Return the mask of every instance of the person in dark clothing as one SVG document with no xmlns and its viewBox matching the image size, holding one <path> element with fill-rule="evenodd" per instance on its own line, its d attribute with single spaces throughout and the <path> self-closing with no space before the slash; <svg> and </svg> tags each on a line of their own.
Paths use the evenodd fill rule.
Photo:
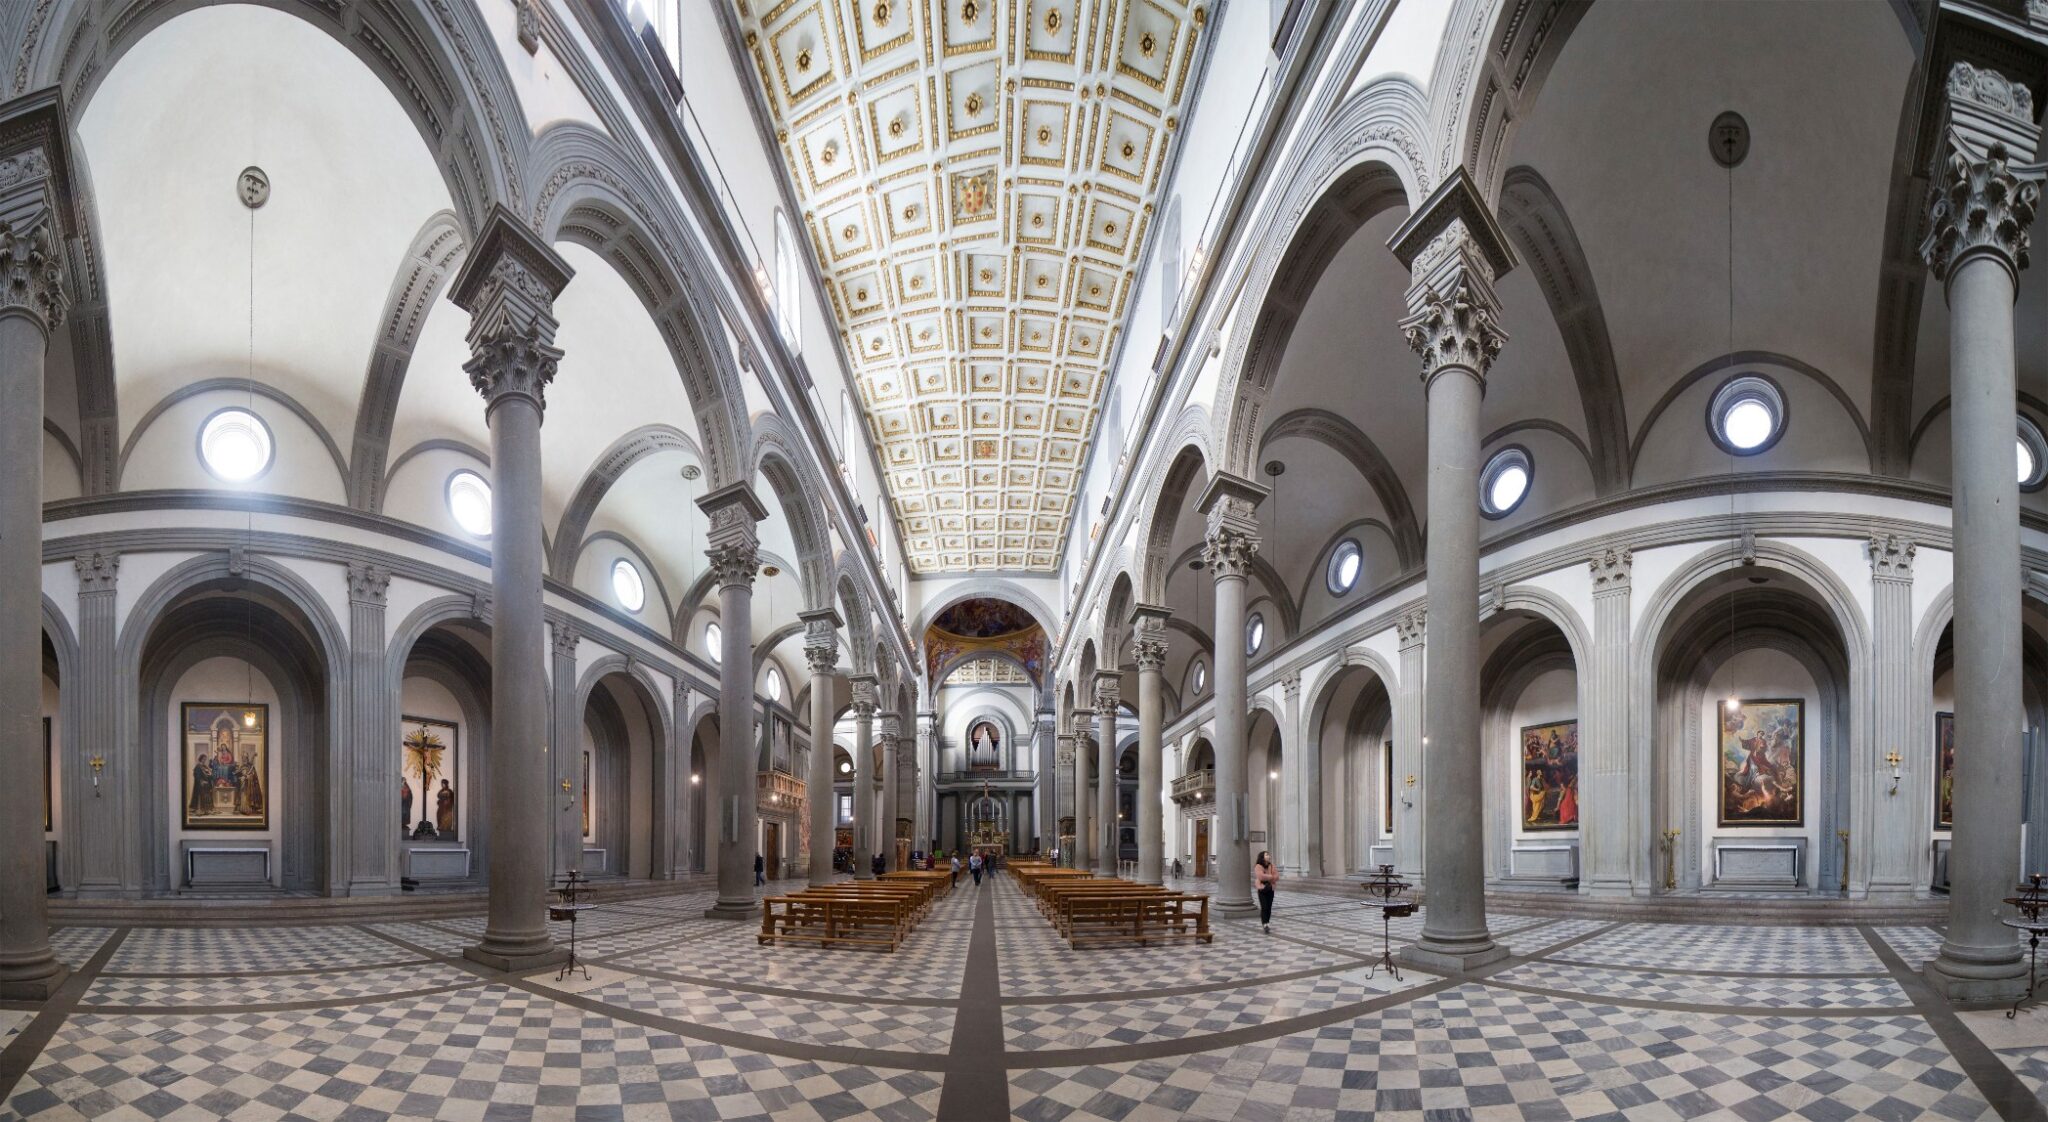
<svg viewBox="0 0 2048 1122">
<path fill-rule="evenodd" d="M 873 874 L 878 877 L 887 872 L 887 863 L 886 858 L 882 853 L 878 852 L 873 856 L 871 866 Z"/>
<path fill-rule="evenodd" d="M 984 863 L 982 855 L 978 851 L 970 856 L 969 867 L 975 884 L 978 888 L 982 881 Z"/>
<path fill-rule="evenodd" d="M 1280 876 L 1279 870 L 1272 860 L 1268 851 L 1260 851 L 1253 870 L 1257 897 L 1260 907 L 1262 932 L 1270 934 L 1270 922 L 1276 886 Z"/>
<path fill-rule="evenodd" d="M 753 862 L 754 878 L 754 883 L 756 887 L 765 885 L 765 861 L 763 856 L 757 852 Z"/>
</svg>

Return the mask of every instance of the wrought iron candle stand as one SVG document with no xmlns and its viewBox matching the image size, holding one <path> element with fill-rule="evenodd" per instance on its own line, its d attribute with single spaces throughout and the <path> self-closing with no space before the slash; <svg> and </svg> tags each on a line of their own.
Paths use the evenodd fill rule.
<svg viewBox="0 0 2048 1122">
<path fill-rule="evenodd" d="M 591 980 L 587 968 L 580 962 L 577 952 L 577 923 L 580 913 L 594 906 L 580 899 L 590 883 L 572 868 L 566 875 L 561 886 L 555 890 L 560 899 L 549 906 L 549 919 L 555 921 L 566 921 L 570 924 L 569 955 L 557 976 L 557 981 L 563 980 L 572 972 L 580 971 L 586 981 Z"/>
<path fill-rule="evenodd" d="M 2028 875 L 2028 882 L 2017 897 L 2007 898 L 2005 902 L 2014 906 L 2019 913 L 2017 917 L 2001 920 L 2008 926 L 2027 933 L 2029 937 L 2029 984 L 2026 992 L 2007 1013 L 2008 1019 L 2015 1019 L 2020 1008 L 2033 999 L 2036 989 L 2038 947 L 2044 934 L 2048 934 L 2048 887 L 2044 887 L 2044 880 L 2048 880 L 2048 874 L 2035 873 Z"/>
<path fill-rule="evenodd" d="M 1417 906 L 1413 900 L 1404 896 L 1410 885 L 1397 874 L 1392 864 L 1381 864 L 1377 872 L 1362 882 L 1361 886 L 1366 895 L 1365 906 L 1379 909 L 1383 926 L 1383 954 L 1367 968 L 1367 977 L 1371 978 L 1383 964 L 1391 977 L 1401 981 L 1397 966 L 1391 952 L 1391 919 L 1412 916 Z"/>
</svg>

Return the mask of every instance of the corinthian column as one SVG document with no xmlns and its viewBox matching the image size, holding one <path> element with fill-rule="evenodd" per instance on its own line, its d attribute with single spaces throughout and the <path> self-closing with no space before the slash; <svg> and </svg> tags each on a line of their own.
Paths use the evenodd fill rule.
<svg viewBox="0 0 2048 1122">
<path fill-rule="evenodd" d="M 748 919 L 757 913 L 753 887 L 753 859 L 759 848 L 757 776 L 758 766 L 755 736 L 751 588 L 759 567 L 756 525 L 768 514 L 746 483 L 735 483 L 711 492 L 698 500 L 709 520 L 707 555 L 719 590 L 721 636 L 719 710 L 720 842 L 717 858 L 718 900 L 706 913 L 707 918 Z"/>
<path fill-rule="evenodd" d="M 1507 955 L 1490 937 L 1484 915 L 1483 785 L 1479 733 L 1479 494 L 1480 408 L 1486 370 L 1505 342 L 1492 281 L 1514 264 L 1504 239 L 1470 181 L 1462 171 L 1447 180 L 1395 235 L 1392 249 L 1413 274 L 1408 316 L 1400 325 L 1420 358 L 1427 403 L 1428 465 L 1427 613 L 1425 715 L 1429 746 L 1424 759 L 1428 821 L 1425 843 L 1429 878 L 1423 935 L 1403 953 L 1405 960 L 1434 973 L 1461 973 Z"/>
<path fill-rule="evenodd" d="M 1090 824 L 1093 817 L 1089 779 L 1089 773 L 1093 765 L 1088 743 L 1092 715 L 1087 709 L 1077 709 L 1074 714 L 1074 765 L 1073 769 L 1074 809 L 1073 867 L 1077 869 L 1092 869 L 1095 846 Z"/>
<path fill-rule="evenodd" d="M 1921 253 L 1945 288 L 1949 309 L 1954 546 L 1955 822 L 1949 865 L 1951 884 L 1950 925 L 1939 955 L 1925 967 L 1929 981 L 1953 1000 L 2007 1002 L 2026 989 L 2026 969 L 2015 932 L 2000 923 L 2001 901 L 2018 881 L 2017 844 L 2022 818 L 2021 567 L 2017 482 L 2014 469 L 2015 383 L 2014 311 L 2019 271 L 2028 264 L 2029 231 L 2039 199 L 2039 184 L 2015 166 L 2033 156 L 2040 139 L 2028 88 L 1992 71 L 1956 62 L 1948 77 L 1931 174 L 1929 232 Z"/>
<path fill-rule="evenodd" d="M 885 870 L 897 871 L 896 848 L 900 794 L 899 787 L 900 777 L 901 717 L 896 711 L 881 714 L 876 734 L 881 750 L 881 790 L 879 821 L 881 828 L 876 845 L 883 857 Z"/>
<path fill-rule="evenodd" d="M 1113 670 L 1098 671 L 1094 689 L 1098 743 L 1097 750 L 1098 785 L 1097 804 L 1097 836 L 1099 844 L 1096 866 L 1099 875 L 1109 877 L 1118 875 L 1120 853 L 1120 831 L 1118 797 L 1117 719 L 1120 702 L 1120 676 Z M 1110 650 L 1105 656 L 1113 660 L 1116 652 Z"/>
<path fill-rule="evenodd" d="M 1198 507 L 1208 520 L 1203 556 L 1215 583 L 1215 712 L 1216 804 L 1221 836 L 1218 842 L 1218 912 L 1227 915 L 1247 915 L 1255 910 L 1250 881 L 1249 812 L 1247 777 L 1248 687 L 1244 624 L 1246 579 L 1259 544 L 1254 511 L 1268 490 L 1249 481 L 1221 472 L 1213 478 Z"/>
<path fill-rule="evenodd" d="M 1139 784 L 1136 805 L 1136 823 L 1139 851 L 1137 880 L 1144 884 L 1157 885 L 1163 882 L 1164 861 L 1162 824 L 1163 774 L 1163 671 L 1167 650 L 1165 622 L 1170 614 L 1166 608 L 1140 604 L 1135 608 L 1132 621 L 1134 627 L 1133 654 L 1139 673 Z"/>
<path fill-rule="evenodd" d="M 805 652 L 811 675 L 811 747 L 807 780 L 811 835 L 809 885 L 821 886 L 834 880 L 835 799 L 832 771 L 834 759 L 834 675 L 838 654 L 837 631 L 842 622 L 836 612 L 829 608 L 800 614 L 806 628 Z"/>
<path fill-rule="evenodd" d="M 542 478 L 540 432 L 545 406 L 544 389 L 553 380 L 561 353 L 553 344 L 557 326 L 551 306 L 573 274 L 567 264 L 510 212 L 495 206 L 451 289 L 451 299 L 473 317 L 468 339 L 473 357 L 463 367 L 484 399 L 492 449 L 492 757 L 489 769 L 491 861 L 487 926 L 479 944 L 464 951 L 469 959 L 504 970 L 522 970 L 559 962 L 567 954 L 555 946 L 546 927 L 548 833 L 534 824 L 547 821 L 551 789 L 546 739 L 548 699 L 542 663 L 545 649 L 542 590 Z"/>
<path fill-rule="evenodd" d="M 856 727 L 853 755 L 855 767 L 852 803 L 853 859 L 855 879 L 872 879 L 873 829 L 874 825 L 873 796 L 874 781 L 873 762 L 874 719 L 876 711 L 877 679 L 871 675 L 857 675 L 851 679 Z"/>
<path fill-rule="evenodd" d="M 39 777 L 44 765 L 41 728 L 42 644 L 42 460 L 45 364 L 51 332 L 61 324 L 66 303 L 61 262 L 68 213 L 64 116 L 54 89 L 14 100 L 0 109 L 0 285 L 0 429 L 0 765 L 14 781 L 0 784 L 0 998 L 42 999 L 54 993 L 68 974 L 50 949 L 46 899 L 46 853 Z"/>
</svg>

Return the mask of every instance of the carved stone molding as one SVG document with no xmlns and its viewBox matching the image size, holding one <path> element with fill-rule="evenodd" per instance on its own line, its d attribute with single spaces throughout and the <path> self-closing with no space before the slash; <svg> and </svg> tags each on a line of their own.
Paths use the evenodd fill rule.
<svg viewBox="0 0 2048 1122">
<path fill-rule="evenodd" d="M 1099 671 L 1094 684 L 1094 695 L 1097 713 L 1115 714 L 1121 699 L 1120 690 L 1121 683 L 1118 675 L 1112 671 Z"/>
<path fill-rule="evenodd" d="M 1134 659 L 1140 671 L 1159 671 L 1164 669 L 1168 648 L 1164 635 L 1154 637 L 1148 636 L 1134 639 L 1132 645 Z"/>
<path fill-rule="evenodd" d="M 1917 545 L 1913 540 L 1892 534 L 1872 535 L 1867 544 L 1867 554 L 1871 566 L 1873 579 L 1908 582 L 1912 581 Z"/>
<path fill-rule="evenodd" d="M 96 551 L 88 555 L 81 555 L 74 559 L 74 567 L 78 578 L 80 594 L 111 593 L 116 590 L 119 565 L 119 554 L 111 551 Z"/>
<path fill-rule="evenodd" d="M 759 570 L 758 550 L 752 542 L 729 542 L 706 550 L 715 584 L 721 590 L 732 588 L 750 588 Z"/>
<path fill-rule="evenodd" d="M 1302 679 L 1300 674 L 1296 672 L 1279 679 L 1284 699 L 1291 704 L 1298 701 L 1302 686 Z"/>
<path fill-rule="evenodd" d="M 877 697 L 878 683 L 876 678 L 870 675 L 855 675 L 850 680 L 853 698 L 852 705 L 857 718 L 872 719 L 878 709 Z"/>
<path fill-rule="evenodd" d="M 463 365 L 474 387 L 487 400 L 487 410 L 510 398 L 525 398 L 544 411 L 544 390 L 554 377 L 562 352 L 553 346 L 557 325 L 552 304 L 574 273 L 554 251 L 501 206 L 494 206 L 481 234 L 451 288 L 450 299 L 472 315 L 468 340 L 473 358 Z"/>
<path fill-rule="evenodd" d="M 1927 235 L 1919 250 L 1937 279 L 1946 281 L 1960 260 L 1978 253 L 1993 254 L 2016 273 L 2029 265 L 2030 234 L 2028 229 L 2039 205 L 2040 182 L 2015 174 L 2006 146 L 1995 142 L 1979 155 L 1958 135 L 1952 132 L 1944 140 L 1946 155 L 1932 177 Z"/>
<path fill-rule="evenodd" d="M 351 562 L 347 568 L 350 602 L 381 605 L 386 603 L 388 588 L 392 578 L 391 572 L 383 567 L 368 563 Z"/>
<path fill-rule="evenodd" d="M 1499 304 L 1488 279 L 1475 269 L 1466 268 L 1457 270 L 1441 288 L 1436 282 L 1423 282 L 1409 298 L 1413 312 L 1398 323 L 1407 341 L 1421 358 L 1423 379 L 1425 383 L 1444 370 L 1454 368 L 1469 370 L 1483 380 L 1508 338 L 1499 323 Z"/>
<path fill-rule="evenodd" d="M 517 36 L 518 41 L 523 49 L 530 55 L 536 54 L 540 43 L 540 31 L 538 15 L 533 0 L 514 0 Z"/>
<path fill-rule="evenodd" d="M 46 332 L 62 324 L 68 300 L 64 287 L 64 276 L 51 218 L 47 209 L 35 217 L 20 221 L 0 220 L 0 309 L 20 309 L 37 318 Z"/>
<path fill-rule="evenodd" d="M 1206 565 L 1218 579 L 1229 577 L 1244 578 L 1251 572 L 1260 541 L 1257 535 L 1229 526 L 1211 526 L 1203 544 L 1203 557 Z"/>
<path fill-rule="evenodd" d="M 1630 547 L 1609 546 L 1594 555 L 1588 563 L 1595 593 L 1615 591 L 1625 591 L 1631 586 L 1633 551 Z"/>
<path fill-rule="evenodd" d="M 1419 605 L 1402 612 L 1396 619 L 1395 624 L 1399 645 L 1404 648 L 1419 644 L 1423 641 L 1426 633 L 1426 607 Z"/>
<path fill-rule="evenodd" d="M 822 678 L 832 675 L 838 660 L 838 644 L 837 629 L 841 620 L 835 611 L 825 610 L 800 613 L 799 617 L 805 624 L 805 638 L 804 649 L 808 665 L 814 678 Z"/>
<path fill-rule="evenodd" d="M 2032 121 L 2034 117 L 2032 93 L 2024 83 L 2014 81 L 1995 70 L 1975 66 L 1963 61 L 1956 61 L 1951 68 L 1946 87 L 1947 96 L 1953 101 L 1967 102 L 2022 121 Z"/>
</svg>

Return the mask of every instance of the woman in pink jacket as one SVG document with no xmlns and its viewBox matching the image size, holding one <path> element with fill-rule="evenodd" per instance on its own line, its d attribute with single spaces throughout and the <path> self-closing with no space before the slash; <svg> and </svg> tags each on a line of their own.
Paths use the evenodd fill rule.
<svg viewBox="0 0 2048 1122">
<path fill-rule="evenodd" d="M 1260 907 L 1262 931 L 1270 935 L 1270 922 L 1275 893 L 1275 887 L 1280 878 L 1280 871 L 1271 859 L 1269 851 L 1260 851 L 1253 870 L 1255 887 Z"/>
</svg>

